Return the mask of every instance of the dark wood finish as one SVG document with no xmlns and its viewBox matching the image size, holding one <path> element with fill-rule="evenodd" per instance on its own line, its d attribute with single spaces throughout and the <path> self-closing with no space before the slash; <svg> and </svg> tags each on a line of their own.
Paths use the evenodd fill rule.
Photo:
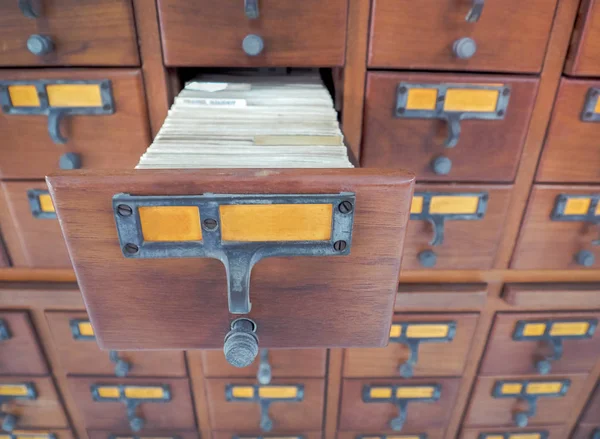
<svg viewBox="0 0 600 439">
<path fill-rule="evenodd" d="M 323 379 L 301 379 L 287 378 L 285 379 L 274 379 L 271 384 L 278 384 L 293 385 L 300 384 L 304 385 L 304 397 L 302 401 L 294 402 L 272 402 L 269 410 L 269 415 L 273 423 L 272 433 L 296 431 L 317 431 L 323 428 L 323 418 L 325 383 Z M 226 401 L 225 389 L 228 384 L 249 385 L 254 385 L 257 380 L 237 379 L 207 379 L 206 386 L 212 429 L 216 431 L 234 431 L 246 434 L 260 430 L 260 406 L 258 402 Z"/>
<path fill-rule="evenodd" d="M 308 349 L 286 350 L 273 349 L 268 351 L 268 357 L 273 378 L 284 377 L 324 377 L 326 372 L 326 350 Z M 210 378 L 227 377 L 252 378 L 256 377 L 259 363 L 258 358 L 251 366 L 244 368 L 237 368 L 229 364 L 226 360 L 222 350 L 206 350 L 201 352 L 203 361 L 202 363 L 205 377 Z"/>
<path fill-rule="evenodd" d="M 439 322 L 456 322 L 456 333 L 454 339 L 448 342 L 424 342 L 419 344 L 418 353 L 419 357 L 414 369 L 414 377 L 423 377 L 460 376 L 464 369 L 477 321 L 477 314 L 396 314 L 393 319 L 393 323 L 418 322 L 434 323 Z M 411 351 L 406 345 L 391 342 L 385 349 L 345 349 L 344 376 L 349 378 L 360 377 L 392 377 L 399 378 L 399 366 L 408 360 Z"/>
<path fill-rule="evenodd" d="M 532 341 L 514 340 L 513 336 L 517 323 L 522 320 L 583 319 L 600 318 L 600 312 L 574 312 L 552 313 L 501 313 L 497 315 L 490 336 L 479 374 L 484 375 L 497 376 L 502 375 L 539 374 L 535 366 L 536 362 L 550 354 L 551 350 L 546 343 Z M 563 340 L 563 354 L 562 359 L 552 362 L 551 374 L 573 374 L 590 372 L 598 360 L 600 353 L 600 330 L 596 329 L 592 338 L 586 339 Z"/>
<path fill-rule="evenodd" d="M 578 425 L 573 435 L 569 438 L 574 439 L 593 439 L 592 433 L 597 429 L 600 428 L 600 425 L 596 424 L 582 424 L 578 424 Z"/>
<path fill-rule="evenodd" d="M 591 243 L 597 239 L 599 231 L 598 226 L 590 223 L 569 221 L 553 221 L 550 217 L 555 205 L 556 197 L 561 194 L 594 194 L 600 192 L 600 186 L 577 186 L 535 185 L 532 190 L 524 221 L 510 268 L 517 269 L 586 269 L 575 261 L 575 255 L 583 249 L 594 253 L 597 261 L 593 266 L 587 269 L 597 269 L 600 264 L 600 250 Z"/>
<path fill-rule="evenodd" d="M 485 305 L 487 297 L 487 284 L 483 283 L 477 284 L 400 284 L 398 290 L 395 306 L 395 310 L 399 312 L 418 309 L 429 306 L 433 304 L 440 309 L 456 311 L 480 309 Z"/>
<path fill-rule="evenodd" d="M 0 80 L 38 80 L 42 79 L 87 80 L 110 80 L 115 108 L 114 115 L 93 115 L 65 116 L 61 124 L 62 133 L 69 139 L 65 145 L 54 144 L 49 136 L 47 116 L 37 115 L 25 116 L 0 113 L 0 130 L 3 134 L 3 146 L 0 150 L 0 177 L 4 179 L 42 179 L 48 174 L 59 169 L 59 158 L 63 153 L 72 152 L 80 154 L 83 169 L 133 169 L 150 142 L 147 115 L 142 78 L 140 70 L 121 69 L 117 70 L 109 69 L 79 70 L 80 69 L 60 70 L 0 70 Z"/>
<path fill-rule="evenodd" d="M 96 0 L 42 0 L 41 17 L 35 19 L 27 18 L 20 10 L 16 1 L 4 1 L 0 7 L 0 37 L 1 47 L 0 66 L 97 66 L 101 65 L 112 66 L 133 66 L 139 63 L 136 36 L 131 7 L 131 0 L 108 1 Z M 27 41 L 31 34 L 41 34 L 51 38 L 54 44 L 54 50 L 46 56 L 35 56 L 27 50 Z"/>
<path fill-rule="evenodd" d="M 2 190 L 0 197 L 0 223 L 7 248 L 11 258 L 13 266 L 18 267 L 41 268 L 71 268 L 71 263 L 57 219 L 47 218 L 35 218 L 32 214 L 27 194 L 28 189 L 48 190 L 44 181 L 36 182 L 4 182 L 0 183 Z"/>
<path fill-rule="evenodd" d="M 595 423 L 600 425 L 600 421 L 598 417 L 600 413 L 600 381 L 594 391 L 587 405 L 582 417 L 581 422 L 584 423 Z"/>
<path fill-rule="evenodd" d="M 17 419 L 15 430 L 22 428 L 68 428 L 68 422 L 66 416 L 51 378 L 45 378 L 25 376 L 0 377 L 0 385 L 5 385 L 27 383 L 32 383 L 37 394 L 37 398 L 33 400 L 17 399 L 11 400 L 3 404 L 3 412 L 15 415 Z"/>
<path fill-rule="evenodd" d="M 22 433 L 30 435 L 34 435 L 48 433 L 53 435 L 57 439 L 76 439 L 72 431 L 67 429 L 53 429 L 49 430 L 39 429 L 18 429 L 19 433 Z"/>
<path fill-rule="evenodd" d="M 0 375 L 46 375 L 48 371 L 45 359 L 38 343 L 37 337 L 31 323 L 27 312 L 0 312 L 0 319 L 6 327 L 10 335 L 10 338 L 0 341 Z"/>
<path fill-rule="evenodd" d="M 536 78 L 478 75 L 418 73 L 370 72 L 367 77 L 362 156 L 362 165 L 368 167 L 406 167 L 416 172 L 418 181 L 497 182 L 510 182 L 514 180 L 539 82 Z M 397 118 L 395 114 L 398 85 L 402 82 L 420 84 L 470 83 L 475 84 L 505 84 L 511 87 L 510 100 L 503 120 L 461 120 L 461 133 L 457 146 L 453 148 L 446 148 L 444 143 L 448 135 L 448 125 L 446 121 L 434 119 Z M 448 175 L 438 175 L 433 171 L 431 163 L 435 158 L 442 155 L 452 160 L 452 169 Z"/>
<path fill-rule="evenodd" d="M 87 320 L 89 316 L 84 312 L 48 312 L 46 316 L 53 336 L 55 346 L 60 356 L 60 360 L 64 371 L 68 375 L 94 375 L 115 376 L 115 364 L 110 361 L 108 351 L 101 351 L 94 340 L 75 339 L 71 331 L 70 320 L 75 319 Z M 127 351 L 118 353 L 119 357 L 131 365 L 127 376 L 136 377 L 146 376 L 151 377 L 186 377 L 186 367 L 183 353 L 178 351 L 167 351 L 145 352 Z"/>
<path fill-rule="evenodd" d="M 464 20 L 472 5 L 471 1 L 445 1 L 441 3 L 435 0 L 421 1 L 416 4 L 408 0 L 373 0 L 370 47 L 368 63 L 369 67 L 390 68 L 462 70 L 515 72 L 535 73 L 541 70 L 556 7 L 557 0 L 537 0 L 524 3 L 516 0 L 500 2 L 486 2 L 483 13 L 478 23 L 469 23 Z M 452 49 L 453 41 L 465 37 L 474 38 L 478 49 L 471 59 L 466 60 L 455 58 Z"/>
<path fill-rule="evenodd" d="M 536 416 L 529 418 L 529 426 L 540 426 L 566 423 L 569 418 L 571 406 L 581 397 L 581 393 L 584 389 L 586 375 L 557 375 L 542 378 L 538 375 L 522 375 L 520 376 L 485 377 L 478 378 L 471 397 L 471 402 L 464 421 L 464 425 L 469 427 L 480 426 L 515 427 L 513 417 L 516 412 L 527 410 L 528 405 L 523 401 L 513 398 L 493 398 L 492 393 L 496 382 L 500 380 L 539 379 L 550 380 L 567 378 L 571 380 L 571 384 L 566 394 L 561 397 L 542 397 L 538 399 Z M 505 361 L 510 361 L 509 357 L 505 357 Z"/>
<path fill-rule="evenodd" d="M 146 378 L 109 378 L 105 377 L 81 378 L 71 377 L 67 379 L 69 389 L 77 405 L 78 413 L 83 419 L 88 430 L 129 430 L 126 406 L 123 402 L 116 402 L 94 401 L 90 388 L 93 384 L 169 385 L 171 394 L 171 401 L 160 403 L 156 402 L 142 403 L 136 410 L 137 415 L 145 420 L 143 433 L 158 430 L 196 430 L 188 379 Z"/>
<path fill-rule="evenodd" d="M 504 287 L 503 298 L 511 305 L 521 307 L 547 309 L 600 309 L 600 284 L 509 284 Z"/>
<path fill-rule="evenodd" d="M 425 378 L 421 379 L 413 379 L 409 381 L 382 379 L 359 380 L 355 379 L 343 379 L 341 411 L 339 429 L 343 431 L 390 431 L 389 422 L 398 415 L 398 410 L 393 403 L 365 403 L 362 399 L 362 392 L 365 385 L 389 384 L 422 384 L 426 385 L 441 384 L 441 395 L 439 401 L 430 403 L 418 402 L 410 402 L 408 406 L 406 423 L 404 428 L 408 431 L 420 430 L 428 428 L 445 428 L 450 418 L 452 406 L 457 396 L 460 383 L 460 378 Z"/>
<path fill-rule="evenodd" d="M 583 122 L 581 118 L 588 90 L 593 87 L 600 87 L 600 81 L 578 80 L 563 78 L 561 81 L 540 163 L 536 177 L 536 182 L 553 183 L 561 182 L 570 183 L 600 183 L 600 177 L 600 159 L 593 144 L 600 135 L 600 122 Z"/>
<path fill-rule="evenodd" d="M 415 429 L 408 431 L 403 430 L 402 435 L 406 435 L 407 437 L 412 439 L 411 434 L 417 435 L 418 434 L 426 434 L 426 439 L 441 439 L 444 437 L 443 433 L 444 433 L 443 429 L 428 428 L 426 429 Z M 336 439 L 355 439 L 360 436 L 377 436 L 380 434 L 373 434 L 365 432 L 359 430 L 355 432 L 338 432 Z M 395 433 L 388 433 L 388 436 L 392 436 L 395 437 L 400 436 L 401 439 L 403 437 Z"/>
<path fill-rule="evenodd" d="M 341 397 L 342 367 L 343 369 L 343 349 L 330 349 L 328 352 L 328 361 L 326 389 L 325 429 L 324 434 L 325 439 L 334 439 L 336 435 L 338 421 L 340 409 Z"/>
<path fill-rule="evenodd" d="M 206 389 L 206 381 L 203 374 L 201 351 L 195 350 L 186 352 L 186 356 L 188 364 L 188 368 L 194 400 L 194 407 L 199 431 L 201 438 L 208 438 L 212 435 L 211 426 Z"/>
<path fill-rule="evenodd" d="M 595 0 L 585 0 L 580 4 L 580 9 L 573 33 L 571 44 L 569 50 L 565 67 L 565 73 L 576 76 L 596 76 L 600 75 L 600 59 L 597 54 L 600 47 L 598 41 L 600 41 L 600 10 L 599 3 Z"/>
<path fill-rule="evenodd" d="M 321 431 L 311 432 L 307 432 L 303 429 L 302 432 L 286 432 L 284 437 L 293 437 L 300 436 L 306 439 L 322 439 L 322 435 Z M 208 437 L 214 439 L 231 439 L 239 435 L 235 432 L 214 432 Z M 266 433 L 256 430 L 251 433 L 244 433 L 244 437 L 270 437 Z"/>
<path fill-rule="evenodd" d="M 351 255 L 342 257 L 272 258 L 261 260 L 252 270 L 251 296 L 253 307 L 249 316 L 257 323 L 261 347 L 381 346 L 386 344 L 397 285 L 397 280 L 412 187 L 412 176 L 405 172 L 360 169 L 346 170 L 278 170 L 260 171 L 248 169 L 231 171 L 213 170 L 104 173 L 73 172 L 50 178 L 53 196 L 72 257 L 77 266 L 78 279 L 100 346 L 106 349 L 161 349 L 221 348 L 232 316 L 228 313 L 225 272 L 220 261 L 209 259 L 125 259 L 121 253 L 110 201 L 115 193 L 124 192 L 146 195 L 166 195 L 212 193 L 319 193 L 355 192 L 358 200 L 355 212 Z M 178 290 L 171 288 L 173 276 L 178 279 Z M 101 259 L 103 270 L 97 269 Z"/>
<path fill-rule="evenodd" d="M 176 437 L 180 439 L 199 439 L 199 434 L 195 431 L 167 430 L 163 430 L 161 431 L 153 431 L 145 433 L 145 437 L 156 437 L 165 438 Z M 132 437 L 132 431 L 127 429 L 119 431 L 107 430 L 103 431 L 95 430 L 87 432 L 89 439 L 110 439 L 114 436 L 121 437 Z"/>
<path fill-rule="evenodd" d="M 498 241 L 501 235 L 508 203 L 511 195 L 510 186 L 458 185 L 431 185 L 417 184 L 414 192 L 464 193 L 475 192 L 487 192 L 489 197 L 485 216 L 480 220 L 453 220 L 445 222 L 445 237 L 442 245 L 435 247 L 428 245 L 433 237 L 433 227 L 428 221 L 414 220 L 409 221 L 403 256 L 403 270 L 410 270 L 423 269 L 418 259 L 418 254 L 425 250 L 433 250 L 437 256 L 437 262 L 433 269 L 490 269 L 494 262 Z"/>
<path fill-rule="evenodd" d="M 185 0 L 159 0 L 158 5 L 165 64 L 169 66 L 227 66 L 231 67 L 290 66 L 340 66 L 344 64 L 347 10 L 347 0 L 306 0 L 300 3 L 289 0 L 260 0 L 260 17 L 251 21 L 245 16 L 243 3 L 232 0 L 220 1 L 218 7 L 208 0 L 189 2 Z M 248 34 L 256 34 L 264 40 L 264 48 L 261 54 L 253 57 L 245 54 L 242 48 L 242 41 Z"/>
<path fill-rule="evenodd" d="M 479 439 L 481 433 L 496 433 L 500 434 L 508 432 L 513 433 L 518 433 L 537 432 L 544 431 L 548 433 L 547 439 L 562 439 L 567 437 L 565 429 L 563 426 L 558 426 L 551 425 L 547 426 L 534 427 L 520 428 L 496 428 L 492 427 L 482 428 L 468 428 L 463 430 L 458 438 L 461 439 Z"/>
</svg>

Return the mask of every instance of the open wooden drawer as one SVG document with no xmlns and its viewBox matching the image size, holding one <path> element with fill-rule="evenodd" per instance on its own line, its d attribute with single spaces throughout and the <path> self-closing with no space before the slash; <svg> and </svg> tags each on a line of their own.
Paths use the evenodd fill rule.
<svg viewBox="0 0 600 439">
<path fill-rule="evenodd" d="M 100 348 L 107 349 L 213 349 L 225 346 L 226 355 L 243 351 L 255 355 L 259 345 L 266 348 L 369 347 L 385 346 L 388 341 L 405 232 L 409 215 L 414 176 L 404 171 L 370 169 L 224 169 L 148 170 L 105 172 L 71 171 L 46 178 Z"/>
</svg>

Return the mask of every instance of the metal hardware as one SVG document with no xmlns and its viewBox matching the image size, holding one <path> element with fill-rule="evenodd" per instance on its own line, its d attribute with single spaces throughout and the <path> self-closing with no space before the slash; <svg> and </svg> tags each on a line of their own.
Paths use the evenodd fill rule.
<svg viewBox="0 0 600 439">
<path fill-rule="evenodd" d="M 359 435 L 354 439 L 428 439 L 428 436 L 425 432 L 420 434 L 411 434 L 404 436 L 400 436 L 395 434 L 393 435 L 385 435 L 387 434 L 379 435 Z"/>
<path fill-rule="evenodd" d="M 10 339 L 12 336 L 8 327 L 6 323 L 3 319 L 0 319 L 0 341 L 4 341 Z"/>
<path fill-rule="evenodd" d="M 591 438 L 592 439 L 600 439 L 600 428 L 596 428 L 592 433 Z"/>
<path fill-rule="evenodd" d="M 459 140 L 461 129 L 460 121 L 465 120 L 502 120 L 505 116 L 510 98 L 511 89 L 510 85 L 488 85 L 466 84 L 437 84 L 407 83 L 403 82 L 398 85 L 395 116 L 399 118 L 436 119 L 445 120 L 448 125 L 448 136 L 444 145 L 449 148 L 456 146 Z M 445 110 L 445 101 L 449 90 L 498 91 L 496 106 L 493 111 L 451 111 Z M 421 89 L 434 90 L 436 94 L 435 107 L 431 109 L 409 108 L 409 95 L 413 89 Z"/>
<path fill-rule="evenodd" d="M 337 208 L 332 208 L 332 225 L 330 239 L 321 241 L 236 242 L 222 240 L 222 231 L 220 225 L 209 231 L 204 226 L 201 241 L 169 242 L 149 242 L 144 240 L 138 209 L 142 207 L 171 206 L 194 206 L 199 208 L 201 225 L 207 219 L 212 219 L 221 224 L 220 206 L 229 205 L 310 204 L 331 204 L 335 207 L 345 200 L 355 205 L 355 195 L 351 193 L 341 193 L 336 195 L 253 195 L 207 194 L 195 196 L 134 196 L 127 194 L 118 194 L 113 197 L 113 209 L 120 242 L 125 258 L 175 258 L 204 257 L 218 259 L 225 265 L 228 283 L 229 312 L 233 314 L 248 314 L 251 308 L 249 287 L 252 267 L 261 259 L 277 256 L 320 256 L 349 255 L 351 247 L 354 212 L 343 213 Z M 117 210 L 121 204 L 132 208 L 135 214 L 128 216 L 121 216 Z M 334 244 L 340 241 L 344 242 L 343 248 Z"/>
<path fill-rule="evenodd" d="M 167 385 L 151 385 L 147 386 L 133 385 L 107 384 L 98 384 L 90 386 L 93 400 L 99 402 L 121 402 L 125 404 L 130 427 L 132 431 L 137 432 L 143 428 L 145 423 L 144 419 L 136 415 L 138 406 L 144 403 L 163 403 L 171 401 L 170 387 Z M 139 398 L 126 397 L 126 391 L 134 391 L 138 389 L 142 390 L 149 389 L 160 389 L 161 396 L 154 396 Z M 101 396 L 103 388 L 117 389 L 118 396 Z"/>
<path fill-rule="evenodd" d="M 111 362 L 115 364 L 115 375 L 118 377 L 126 377 L 131 369 L 131 364 L 125 360 L 120 358 L 117 351 L 111 350 L 109 353 L 109 358 Z"/>
<path fill-rule="evenodd" d="M 482 12 L 483 14 L 484 4 L 485 0 L 472 0 L 472 6 L 465 18 L 465 21 L 472 23 L 476 22 L 480 19 Z"/>
<path fill-rule="evenodd" d="M 416 322 L 392 323 L 392 329 L 389 341 L 392 343 L 399 343 L 408 347 L 410 351 L 410 355 L 406 362 L 399 366 L 399 373 L 404 378 L 411 378 L 414 373 L 414 367 L 418 362 L 418 351 L 420 343 L 433 342 L 449 342 L 453 340 L 456 333 L 456 322 L 452 321 L 446 321 L 442 322 Z M 446 327 L 446 334 L 438 336 L 432 335 L 420 336 L 418 333 L 418 327 L 424 330 L 433 329 L 432 326 L 439 327 Z M 394 334 L 395 327 L 399 327 L 398 331 L 399 335 Z M 411 333 L 411 330 L 416 331 L 416 333 Z"/>
<path fill-rule="evenodd" d="M 477 439 L 504 439 L 521 438 L 524 433 L 526 437 L 536 437 L 536 439 L 548 439 L 549 433 L 546 431 L 541 430 L 537 431 L 528 430 L 525 434 L 523 431 L 505 432 L 480 433 Z"/>
<path fill-rule="evenodd" d="M 259 18 L 259 7 L 258 0 L 244 0 L 244 8 L 245 14 L 248 19 L 255 19 Z"/>
<path fill-rule="evenodd" d="M 476 42 L 472 38 L 464 37 L 457 40 L 453 43 L 452 49 L 455 56 L 460 59 L 469 59 L 473 57 L 476 52 L 477 48 Z"/>
<path fill-rule="evenodd" d="M 27 191 L 27 194 L 31 211 L 33 216 L 37 219 L 57 219 L 56 212 L 46 211 L 42 210 L 42 206 L 40 200 L 40 196 L 49 196 L 49 191 L 45 190 L 32 189 Z"/>
<path fill-rule="evenodd" d="M 0 81 L 0 104 L 4 113 L 12 115 L 43 115 L 48 117 L 48 133 L 53 142 L 57 144 L 62 144 L 67 143 L 68 139 L 60 131 L 60 122 L 65 116 L 74 115 L 110 115 L 115 113 L 115 106 L 112 93 L 110 80 L 13 80 L 11 81 Z M 54 107 L 50 105 L 46 88 L 49 85 L 61 85 L 64 84 L 72 85 L 81 84 L 97 84 L 100 90 L 101 106 L 87 107 Z M 39 106 L 31 106 L 23 107 L 14 106 L 10 97 L 10 86 L 29 85 L 36 87 L 39 102 Z"/>
<path fill-rule="evenodd" d="M 600 112 L 596 111 L 598 103 L 598 99 L 600 96 L 600 88 L 595 88 L 593 87 L 588 90 L 583 108 L 580 117 L 583 122 L 596 122 L 600 121 Z"/>
<path fill-rule="evenodd" d="M 80 169 L 82 165 L 81 162 L 81 155 L 77 153 L 68 152 L 61 155 L 59 159 L 59 169 L 65 170 Z"/>
<path fill-rule="evenodd" d="M 446 175 L 450 173 L 452 166 L 452 160 L 445 156 L 437 156 L 431 163 L 431 167 L 434 173 L 438 175 Z"/>
<path fill-rule="evenodd" d="M 30 18 L 34 19 L 40 17 L 41 15 L 39 0 L 18 0 L 18 6 L 24 16 Z"/>
<path fill-rule="evenodd" d="M 263 51 L 264 47 L 264 43 L 263 38 L 259 36 L 254 34 L 249 34 L 244 38 L 242 43 L 242 47 L 245 53 L 249 56 L 257 56 Z"/>
<path fill-rule="evenodd" d="M 270 384 L 272 377 L 272 368 L 269 362 L 268 353 L 268 349 L 262 349 L 260 353 L 260 362 L 257 374 L 257 379 L 260 384 L 265 385 Z"/>
<path fill-rule="evenodd" d="M 37 399 L 37 393 L 33 383 L 0 383 L 0 388 L 5 387 L 8 389 L 3 389 L 3 393 L 0 397 L 0 405 L 4 408 L 6 404 L 13 400 L 33 400 Z M 0 417 L 2 417 L 1 429 L 6 432 L 12 432 L 16 426 L 19 418 L 15 415 L 2 410 L 0 413 Z M 12 388 L 13 394 L 10 394 Z"/>
<path fill-rule="evenodd" d="M 231 329 L 225 337 L 223 350 L 226 359 L 232 366 L 240 368 L 246 367 L 252 364 L 258 353 L 258 337 L 256 334 L 256 325 L 252 320 L 244 318 L 234 320 L 231 324 Z"/>
<path fill-rule="evenodd" d="M 25 431 L 21 430 L 21 431 L 9 433 L 3 433 L 2 435 L 3 439 L 58 439 L 55 433 L 46 432 L 38 431 Z"/>
<path fill-rule="evenodd" d="M 388 385 L 384 386 L 368 385 L 363 386 L 362 399 L 364 403 L 392 403 L 396 405 L 399 414 L 389 422 L 390 428 L 394 431 L 402 431 L 407 418 L 407 411 L 409 402 L 422 402 L 429 403 L 438 401 L 441 395 L 441 386 L 438 384 L 421 384 L 417 385 Z M 374 394 L 380 389 L 384 390 L 387 395 L 383 397 Z M 410 391 L 414 391 L 414 395 L 410 396 L 398 396 L 404 393 L 410 395 Z"/>
<path fill-rule="evenodd" d="M 549 346 L 552 353 L 536 361 L 535 366 L 539 373 L 543 375 L 550 373 L 552 362 L 560 360 L 563 354 L 563 340 L 567 339 L 588 339 L 592 338 L 598 325 L 598 319 L 573 319 L 569 320 L 526 320 L 518 321 L 513 334 L 513 340 L 518 341 L 533 341 L 542 342 Z M 578 324 L 583 325 L 583 332 L 575 334 L 564 333 L 564 329 L 560 335 L 552 334 L 561 325 L 576 325 Z M 527 335 L 528 328 L 536 328 L 535 335 Z"/>
<path fill-rule="evenodd" d="M 422 197 L 422 206 L 420 212 L 411 213 L 410 220 L 426 220 L 433 226 L 433 238 L 429 244 L 435 247 L 443 244 L 444 238 L 444 225 L 446 220 L 480 220 L 484 217 L 487 207 L 488 195 L 486 192 L 476 193 L 463 193 L 421 192 L 413 194 L 415 198 Z M 473 213 L 431 213 L 430 209 L 433 198 L 438 197 L 478 197 L 477 207 Z M 435 265 L 436 260 L 434 252 L 428 250 L 419 253 L 419 259 L 424 266 L 429 267 Z"/>
<path fill-rule="evenodd" d="M 524 401 L 529 405 L 527 411 L 521 411 L 514 414 L 513 419 L 516 426 L 523 428 L 527 426 L 530 418 L 536 416 L 538 398 L 543 397 L 560 397 L 565 395 L 570 385 L 570 379 L 560 379 L 562 380 L 542 381 L 529 380 L 509 381 L 496 381 L 492 394 L 493 398 L 515 398 Z M 550 392 L 545 386 L 556 386 L 557 384 L 560 386 L 559 390 Z M 537 386 L 542 389 L 538 391 L 530 390 Z"/>
<path fill-rule="evenodd" d="M 54 51 L 54 43 L 51 37 L 44 35 L 36 34 L 32 34 L 28 39 L 26 43 L 27 48 L 31 54 L 38 56 L 43 56 L 48 54 Z"/>
<path fill-rule="evenodd" d="M 255 385 L 230 385 L 226 386 L 225 392 L 226 400 L 233 402 L 259 402 L 261 412 L 260 429 L 263 431 L 271 431 L 273 427 L 273 422 L 269 415 L 269 409 L 272 402 L 299 402 L 304 400 L 304 385 L 271 385 L 267 386 Z M 278 390 L 287 391 L 293 391 L 288 394 L 283 396 L 276 395 Z M 244 395 L 236 395 L 236 391 L 240 388 L 244 390 Z M 266 389 L 276 396 L 267 396 L 261 395 L 263 392 L 267 394 Z"/>
<path fill-rule="evenodd" d="M 70 319 L 69 324 L 73 338 L 76 340 L 95 340 L 95 335 L 82 334 L 81 329 L 81 324 L 90 324 L 89 320 L 81 319 Z"/>
<path fill-rule="evenodd" d="M 424 250 L 417 255 L 417 257 L 419 261 L 422 266 L 427 268 L 431 268 L 435 266 L 437 262 L 437 256 L 434 251 L 430 250 Z"/>
<path fill-rule="evenodd" d="M 591 252 L 587 250 L 582 250 L 580 251 L 574 255 L 574 258 L 576 263 L 585 267 L 590 267 L 594 265 L 595 261 L 595 255 Z"/>
</svg>

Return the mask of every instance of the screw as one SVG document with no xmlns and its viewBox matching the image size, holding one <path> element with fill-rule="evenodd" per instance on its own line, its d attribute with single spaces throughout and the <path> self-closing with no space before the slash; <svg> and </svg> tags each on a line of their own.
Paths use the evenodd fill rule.
<svg viewBox="0 0 600 439">
<path fill-rule="evenodd" d="M 405 113 L 405 108 L 398 108 L 397 111 L 398 114 L 402 114 Z"/>
<path fill-rule="evenodd" d="M 126 243 L 124 247 L 124 251 L 129 254 L 134 254 L 138 252 L 139 251 L 139 247 L 136 245 L 132 243 Z"/>
<path fill-rule="evenodd" d="M 508 96 L 510 94 L 510 90 L 507 88 L 505 88 L 502 93 L 503 96 Z"/>
<path fill-rule="evenodd" d="M 108 83 L 105 82 L 101 84 L 101 88 L 104 89 L 108 89 L 108 85 L 109 87 Z"/>
<path fill-rule="evenodd" d="M 45 98 L 46 96 L 44 92 L 38 92 L 38 97 L 41 99 Z"/>
<path fill-rule="evenodd" d="M 591 92 L 591 96 L 594 97 L 596 97 L 598 95 L 598 91 L 596 90 L 592 90 Z"/>
<path fill-rule="evenodd" d="M 437 101 L 440 102 L 444 101 L 445 97 L 445 95 L 440 95 L 439 97 L 438 95 Z"/>
<path fill-rule="evenodd" d="M 131 216 L 133 212 L 132 207 L 128 205 L 122 204 L 121 204 L 117 206 L 117 212 L 120 216 L 125 217 Z"/>
<path fill-rule="evenodd" d="M 399 86 L 398 92 L 401 94 L 403 94 L 407 92 L 407 87 L 403 86 L 401 86 L 400 88 Z"/>
<path fill-rule="evenodd" d="M 206 230 L 213 230 L 217 228 L 217 222 L 215 219 L 211 218 L 206 218 L 203 223 Z"/>
<path fill-rule="evenodd" d="M 0 91 L 4 91 L 6 90 L 6 86 L 0 85 Z"/>
<path fill-rule="evenodd" d="M 586 112 L 584 116 L 586 117 L 584 118 L 591 118 L 592 116 L 592 112 Z"/>
<path fill-rule="evenodd" d="M 346 200 L 347 201 L 343 201 L 339 204 L 338 208 L 341 213 L 346 214 L 352 212 L 353 206 L 351 202 Z"/>
<path fill-rule="evenodd" d="M 7 105 L 5 105 L 2 107 L 4 112 L 8 112 L 10 111 L 10 107 Z"/>
<path fill-rule="evenodd" d="M 503 116 L 504 114 L 504 110 L 499 110 L 498 112 L 497 110 L 497 115 L 499 116 Z"/>
<path fill-rule="evenodd" d="M 105 104 L 103 107 L 103 111 L 104 110 L 106 111 L 111 110 L 111 106 L 109 104 Z"/>
<path fill-rule="evenodd" d="M 338 241 L 337 241 L 333 244 L 334 250 L 339 251 L 343 251 L 346 249 L 347 245 L 346 241 L 340 240 Z"/>
</svg>

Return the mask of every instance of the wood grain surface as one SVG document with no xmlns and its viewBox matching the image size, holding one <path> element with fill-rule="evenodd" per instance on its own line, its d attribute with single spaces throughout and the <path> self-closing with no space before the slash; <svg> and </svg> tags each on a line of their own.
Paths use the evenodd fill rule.
<svg viewBox="0 0 600 439">
<path fill-rule="evenodd" d="M 523 434 L 539 432 L 546 432 L 547 434 L 546 439 L 562 439 L 566 437 L 566 429 L 562 426 L 549 425 L 551 426 L 545 426 L 521 428 L 492 427 L 482 428 L 469 428 L 463 429 L 461 433 L 458 437 L 460 439 L 479 439 L 483 433 L 493 434 L 497 434 L 501 435 L 506 433 Z"/>
<path fill-rule="evenodd" d="M 573 33 L 571 43 L 567 57 L 565 68 L 565 73 L 575 76 L 600 76 L 600 59 L 597 54 L 600 47 L 600 9 L 599 2 L 595 0 L 585 0 L 581 2 L 580 9 Z"/>
<path fill-rule="evenodd" d="M 11 337 L 0 342 L 0 375 L 46 375 L 48 372 L 47 364 L 38 342 L 36 334 L 28 315 L 26 312 L 0 312 L 0 319 Z"/>
<path fill-rule="evenodd" d="M 581 422 L 588 423 L 593 423 L 600 424 L 600 419 L 599 421 L 598 415 L 600 412 L 600 381 L 594 391 L 587 405 L 582 418 Z"/>
</svg>

